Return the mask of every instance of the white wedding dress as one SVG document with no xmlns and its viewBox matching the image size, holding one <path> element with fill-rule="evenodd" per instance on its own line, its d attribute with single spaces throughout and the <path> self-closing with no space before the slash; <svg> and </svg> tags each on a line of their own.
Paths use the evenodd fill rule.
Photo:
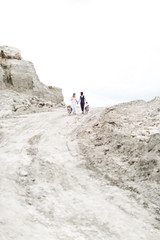
<svg viewBox="0 0 160 240">
<path fill-rule="evenodd" d="M 76 114 L 76 107 L 77 99 L 73 97 L 71 98 L 72 106 L 72 113 L 75 114 Z"/>
</svg>

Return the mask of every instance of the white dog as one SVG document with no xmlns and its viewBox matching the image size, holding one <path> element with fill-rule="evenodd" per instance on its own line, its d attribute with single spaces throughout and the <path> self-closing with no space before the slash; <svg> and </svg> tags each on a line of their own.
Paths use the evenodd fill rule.
<svg viewBox="0 0 160 240">
<path fill-rule="evenodd" d="M 85 108 L 85 113 L 88 114 L 89 110 L 89 106 L 88 104 Z"/>
</svg>

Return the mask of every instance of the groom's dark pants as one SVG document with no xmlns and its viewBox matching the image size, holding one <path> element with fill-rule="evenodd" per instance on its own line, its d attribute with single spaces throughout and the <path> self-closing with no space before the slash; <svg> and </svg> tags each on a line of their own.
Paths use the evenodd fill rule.
<svg viewBox="0 0 160 240">
<path fill-rule="evenodd" d="M 80 106 L 81 104 L 81 109 L 83 113 L 84 111 L 84 102 L 81 102 Z"/>
</svg>

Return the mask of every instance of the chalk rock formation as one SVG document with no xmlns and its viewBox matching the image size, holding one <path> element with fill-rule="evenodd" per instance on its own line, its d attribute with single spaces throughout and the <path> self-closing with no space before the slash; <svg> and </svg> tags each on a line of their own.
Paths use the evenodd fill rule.
<svg viewBox="0 0 160 240">
<path fill-rule="evenodd" d="M 2 58 L 11 59 L 15 59 L 19 60 L 23 59 L 21 57 L 21 52 L 16 48 L 5 46 L 0 46 L 0 55 Z"/>
<path fill-rule="evenodd" d="M 9 89 L 16 90 L 14 91 L 20 92 L 24 92 L 30 95 L 39 97 L 52 102 L 59 103 L 63 102 L 63 98 L 62 91 L 60 88 L 52 87 L 48 87 L 42 83 L 40 82 L 35 70 L 34 66 L 31 62 L 23 60 L 22 60 L 20 51 L 18 49 L 10 47 L 4 46 L 0 48 L 0 90 Z"/>
<path fill-rule="evenodd" d="M 146 208 L 150 209 L 155 215 L 157 220 L 160 220 L 160 171 L 160 114 L 159 110 L 160 102 L 160 98 L 156 97 L 155 99 L 149 102 L 141 101 L 135 101 L 114 106 L 115 107 L 106 108 L 99 116 L 95 114 L 86 121 L 83 127 L 79 128 L 76 138 L 78 138 L 81 155 L 83 154 L 87 160 L 86 164 L 88 168 L 93 169 L 103 176 L 106 181 L 111 185 L 116 186 L 125 190 L 132 192 L 132 196 L 136 198 L 136 200 Z"/>
</svg>

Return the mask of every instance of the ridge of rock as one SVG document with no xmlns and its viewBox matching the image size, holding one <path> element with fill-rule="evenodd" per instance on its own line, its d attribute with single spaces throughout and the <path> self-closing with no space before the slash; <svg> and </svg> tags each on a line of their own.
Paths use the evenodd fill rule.
<svg viewBox="0 0 160 240">
<path fill-rule="evenodd" d="M 79 142 L 80 155 L 84 155 L 87 160 L 86 165 L 88 168 L 93 170 L 108 182 L 108 184 L 118 187 L 131 192 L 131 194 L 136 200 L 140 204 L 149 211 L 153 213 L 157 222 L 157 226 L 159 229 L 160 212 L 160 208 L 159 204 L 160 200 L 160 143 L 160 125 L 159 121 L 160 117 L 160 98 L 158 97 L 148 102 L 142 101 L 141 100 L 124 103 L 104 109 L 99 115 L 95 112 L 95 114 L 88 118 L 88 121 L 85 120 L 85 124 L 77 131 L 76 136 Z"/>
<path fill-rule="evenodd" d="M 53 87 L 49 87 L 42 83 L 40 81 L 37 74 L 35 69 L 33 63 L 30 62 L 22 59 L 21 54 L 21 52 L 17 49 L 12 47 L 4 46 L 0 46 L 0 90 L 4 90 L 7 89 L 22 93 L 27 93 L 28 95 L 35 96 L 42 98 L 48 101 L 51 101 L 55 103 L 62 103 L 64 99 L 63 97 L 62 90 L 61 88 Z"/>
</svg>

